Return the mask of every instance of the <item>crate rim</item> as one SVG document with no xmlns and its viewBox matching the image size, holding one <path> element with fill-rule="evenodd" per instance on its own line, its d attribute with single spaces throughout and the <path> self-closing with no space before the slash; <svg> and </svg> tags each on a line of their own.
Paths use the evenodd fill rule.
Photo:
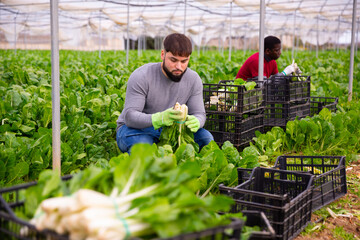
<svg viewBox="0 0 360 240">
<path fill-rule="evenodd" d="M 278 163 L 282 160 L 280 159 L 289 158 L 319 158 L 338 159 L 339 161 L 339 163 L 335 165 L 336 164 L 330 165 L 331 164 L 322 165 L 328 167 L 333 166 L 337 166 L 337 167 L 319 175 L 320 174 L 313 174 L 314 176 L 314 182 L 318 177 L 322 176 L 326 176 L 329 175 L 335 171 L 339 170 L 340 169 L 346 169 L 346 165 L 345 167 L 346 161 L 346 156 L 336 156 L 326 155 L 322 156 L 302 155 L 297 155 L 299 156 L 291 155 L 280 155 L 282 156 L 278 156 L 274 165 L 273 168 L 277 168 L 280 164 Z M 289 166 L 294 166 L 299 165 L 294 163 L 295 164 L 289 164 Z M 299 172 L 301 171 L 296 171 Z"/>
<path fill-rule="evenodd" d="M 333 156 L 329 155 L 319 156 L 304 155 L 306 156 L 296 155 L 282 155 L 277 158 L 274 168 L 287 167 L 294 167 L 295 169 L 300 166 L 305 167 L 317 167 L 322 168 L 327 170 L 320 174 L 311 173 L 311 171 L 306 171 L 314 176 L 313 191 L 321 194 L 319 195 L 313 195 L 312 213 L 313 212 L 338 199 L 345 195 L 347 193 L 346 178 L 346 156 Z M 287 159 L 301 160 L 304 158 L 311 158 L 323 160 L 323 159 L 338 160 L 338 164 L 307 164 L 299 163 L 287 164 Z M 335 173 L 335 176 L 338 172 L 340 173 L 339 178 L 341 181 L 340 185 L 336 187 L 332 185 L 324 194 L 323 189 L 324 186 L 329 186 L 330 183 L 334 184 L 333 180 L 329 181 L 325 181 L 322 179 L 326 179 L 330 176 L 331 180 Z M 341 192 L 336 191 L 335 189 L 340 187 Z M 281 162 L 285 162 L 286 164 L 282 166 Z M 320 184 L 315 186 L 315 185 L 320 180 Z M 321 202 L 319 205 L 319 200 Z M 326 169 L 329 168 L 330 170 Z"/>
<path fill-rule="evenodd" d="M 238 193 L 249 193 L 256 196 L 262 196 L 269 197 L 273 198 L 277 200 L 287 200 L 288 198 L 287 194 L 279 195 L 281 194 L 273 194 L 261 192 L 244 189 L 240 189 L 239 187 L 246 183 L 247 183 L 252 180 L 250 179 L 243 182 L 243 183 L 234 187 L 230 187 L 223 185 L 225 184 L 220 184 L 219 187 L 220 188 L 223 190 L 230 191 Z"/>
<path fill-rule="evenodd" d="M 289 173 L 291 173 L 295 175 L 308 175 L 310 177 L 309 182 L 306 189 L 309 189 L 313 185 L 314 177 L 313 175 L 309 173 L 305 173 L 293 171 L 285 170 L 270 168 L 259 167 L 255 167 L 252 172 L 250 176 L 248 181 L 252 179 L 254 174 L 255 174 L 256 169 L 263 169 L 267 170 L 274 171 L 286 174 Z M 243 184 L 245 184 L 245 182 L 241 184 L 240 183 L 239 187 Z"/>
<path fill-rule="evenodd" d="M 39 182 L 35 180 L 36 181 L 33 181 L 16 185 L 3 188 L 0 188 L 0 195 L 3 195 L 1 194 L 9 192 L 11 191 L 22 190 L 35 185 Z M 68 180 L 72 178 L 72 175 L 68 174 L 70 175 L 65 175 L 60 178 L 63 180 Z"/>
</svg>

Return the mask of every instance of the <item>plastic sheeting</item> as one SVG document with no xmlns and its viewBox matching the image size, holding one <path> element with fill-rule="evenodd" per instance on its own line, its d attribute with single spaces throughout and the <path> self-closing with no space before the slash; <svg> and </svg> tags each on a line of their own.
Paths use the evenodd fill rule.
<svg viewBox="0 0 360 240">
<path fill-rule="evenodd" d="M 214 39 L 226 41 L 231 33 L 232 38 L 250 38 L 259 35 L 259 22 L 260 0 L 151 0 L 144 1 L 130 0 L 129 31 L 131 38 L 135 40 L 144 35 L 153 37 L 157 36 L 162 37 L 172 32 L 178 32 L 183 33 L 185 25 L 187 34 L 196 45 L 203 45 Z M 304 42 L 313 44 L 338 43 L 339 39 L 344 37 L 351 30 L 352 18 L 352 0 L 265 0 L 266 5 L 265 28 L 265 35 L 274 35 L 281 36 L 294 34 Z M 85 40 L 97 33 L 99 37 L 120 36 L 126 36 L 127 18 L 127 0 L 102 1 L 90 0 L 59 0 L 59 28 L 61 44 L 82 45 Z M 50 34 L 50 0 L 0 0 L 0 31 L 9 43 L 14 43 L 21 32 L 33 36 L 37 34 Z M 230 18 L 230 10 L 232 10 L 232 14 Z M 231 32 L 229 30 L 231 21 Z M 117 34 L 121 30 L 121 35 Z"/>
</svg>

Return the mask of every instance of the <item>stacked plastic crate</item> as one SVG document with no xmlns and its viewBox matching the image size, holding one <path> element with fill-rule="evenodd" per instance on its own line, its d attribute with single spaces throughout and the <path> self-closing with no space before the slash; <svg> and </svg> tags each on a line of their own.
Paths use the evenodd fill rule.
<svg viewBox="0 0 360 240">
<path fill-rule="evenodd" d="M 220 193 L 230 196 L 234 199 L 235 203 L 231 211 L 234 212 L 240 212 L 252 210 L 261 211 L 265 214 L 274 230 L 276 239 L 281 240 L 292 239 L 298 235 L 308 224 L 311 220 L 313 187 L 314 176 L 309 173 L 266 168 L 257 167 L 253 169 L 250 175 L 244 182 L 239 175 L 239 185 L 235 187 L 228 187 L 221 184 L 219 187 Z M 243 173 L 242 169 L 239 169 L 239 173 Z"/>
<path fill-rule="evenodd" d="M 264 126 L 266 131 L 267 130 L 275 126 L 286 127 L 287 122 L 294 120 L 297 118 L 300 119 L 310 115 L 310 85 L 311 83 L 310 76 L 272 76 L 264 81 L 263 83 L 265 91 Z"/>
<path fill-rule="evenodd" d="M 308 172 L 314 175 L 314 182 L 312 210 L 313 211 L 317 210 L 343 196 L 347 193 L 346 176 L 346 160 L 345 156 L 288 156 L 284 155 L 277 158 L 274 168 L 291 171 Z"/>
<path fill-rule="evenodd" d="M 330 111 L 335 112 L 337 111 L 338 98 L 332 97 L 315 97 L 311 96 L 310 101 L 310 116 L 314 116 L 314 115 L 319 113 L 323 108 L 328 108 Z"/>
<path fill-rule="evenodd" d="M 256 87 L 255 89 L 247 91 L 244 85 L 235 85 L 230 81 L 222 81 L 218 84 L 203 84 L 203 94 L 205 107 L 207 116 L 206 123 L 204 127 L 212 133 L 216 142 L 221 145 L 227 140 L 234 144 L 235 147 L 240 148 L 246 147 L 255 135 L 255 131 L 264 132 L 264 96 L 264 87 Z"/>
<path fill-rule="evenodd" d="M 283 155 L 278 157 L 273 168 L 269 169 L 259 168 L 252 169 L 242 168 L 238 168 L 238 186 L 233 188 L 222 185 L 219 188 L 222 193 L 233 197 L 236 203 L 232 211 L 236 212 L 251 209 L 259 211 L 263 211 L 269 220 L 276 233 L 276 239 L 293 239 L 310 221 L 311 213 L 329 204 L 342 197 L 347 193 L 346 176 L 346 161 L 345 156 L 291 156 Z M 313 177 L 309 186 L 309 176 Z M 290 207 L 285 204 L 290 202 Z M 311 194 L 307 191 L 311 189 Z M 288 196 L 289 200 L 285 200 Z"/>
</svg>

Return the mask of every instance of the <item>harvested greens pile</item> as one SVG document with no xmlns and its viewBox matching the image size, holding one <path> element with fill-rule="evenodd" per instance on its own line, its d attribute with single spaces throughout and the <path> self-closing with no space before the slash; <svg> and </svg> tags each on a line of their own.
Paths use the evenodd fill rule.
<svg viewBox="0 0 360 240">
<path fill-rule="evenodd" d="M 50 170 L 42 171 L 37 185 L 26 190 L 25 195 L 25 211 L 16 214 L 30 220 L 39 230 L 50 229 L 60 234 L 68 234 L 71 239 L 100 239 L 119 239 L 136 236 L 147 237 L 170 237 L 184 233 L 198 231 L 215 226 L 226 224 L 230 222 L 229 215 L 219 215 L 218 212 L 227 212 L 234 201 L 226 196 L 211 194 L 220 181 L 227 182 L 235 180 L 235 165 L 228 162 L 229 155 L 236 158 L 229 161 L 240 161 L 237 150 L 230 144 L 222 150 L 213 142 L 197 154 L 191 144 L 182 144 L 174 154 L 170 146 L 161 146 L 142 144 L 134 145 L 131 156 L 125 153 L 111 159 L 108 167 L 104 169 L 92 167 L 77 173 L 67 182 L 63 181 Z M 21 232 L 25 236 L 28 230 L 24 227 Z"/>
</svg>

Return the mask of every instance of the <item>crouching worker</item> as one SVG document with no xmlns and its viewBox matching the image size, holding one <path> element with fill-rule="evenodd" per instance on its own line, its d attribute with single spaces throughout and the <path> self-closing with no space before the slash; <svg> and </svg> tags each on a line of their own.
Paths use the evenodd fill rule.
<svg viewBox="0 0 360 240">
<path fill-rule="evenodd" d="M 198 74 L 187 67 L 192 51 L 191 41 L 183 34 L 174 33 L 167 36 L 164 40 L 161 55 L 162 62 L 145 64 L 134 71 L 129 78 L 127 85 L 125 104 L 124 108 L 117 121 L 117 129 L 116 138 L 118 146 L 121 151 L 130 153 L 131 147 L 137 143 L 158 143 L 163 126 L 171 126 L 174 122 L 181 120 L 181 111 L 172 109 L 176 102 L 188 105 L 188 116 L 184 124 L 194 133 L 194 141 L 198 144 L 200 149 L 214 139 L 210 132 L 202 128 L 204 125 L 206 118 L 205 110 L 203 100 L 203 87 L 202 82 Z"/>
</svg>

